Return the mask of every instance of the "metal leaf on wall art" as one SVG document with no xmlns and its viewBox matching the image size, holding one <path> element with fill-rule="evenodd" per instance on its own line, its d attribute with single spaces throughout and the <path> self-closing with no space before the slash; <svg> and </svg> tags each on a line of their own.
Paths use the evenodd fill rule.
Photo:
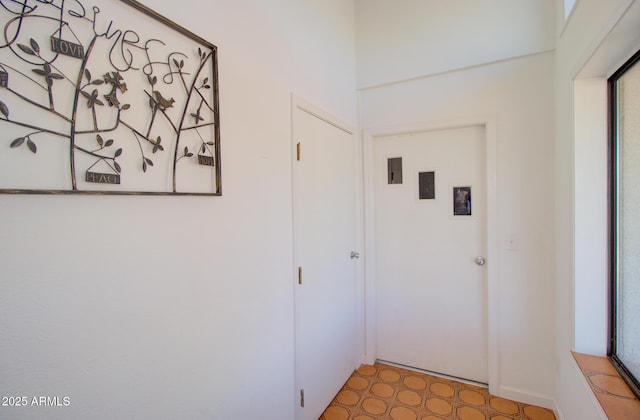
<svg viewBox="0 0 640 420">
<path fill-rule="evenodd" d="M 217 50 L 215 46 L 133 0 L 0 0 L 0 20 L 3 30 L 0 40 L 0 193 L 182 194 L 197 195 L 221 195 L 219 106 L 218 97 Z"/>
</svg>

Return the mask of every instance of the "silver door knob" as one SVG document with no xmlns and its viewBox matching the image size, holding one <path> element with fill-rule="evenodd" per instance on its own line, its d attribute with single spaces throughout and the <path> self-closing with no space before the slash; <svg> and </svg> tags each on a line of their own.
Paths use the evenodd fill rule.
<svg viewBox="0 0 640 420">
<path fill-rule="evenodd" d="M 475 259 L 475 263 L 480 266 L 481 266 L 485 265 L 486 261 L 484 257 L 480 256 L 477 256 Z"/>
</svg>

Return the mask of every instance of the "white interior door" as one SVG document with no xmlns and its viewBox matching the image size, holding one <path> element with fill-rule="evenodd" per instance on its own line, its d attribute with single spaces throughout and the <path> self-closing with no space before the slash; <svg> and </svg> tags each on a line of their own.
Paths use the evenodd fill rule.
<svg viewBox="0 0 640 420">
<path fill-rule="evenodd" d="M 409 366 L 484 383 L 488 383 L 487 354 L 487 295 L 486 267 L 476 263 L 476 258 L 485 256 L 486 243 L 485 132 L 483 125 L 384 137 L 374 139 L 377 300 L 377 358 Z M 402 170 L 396 168 L 390 181 L 389 158 L 402 158 Z M 433 173 L 433 185 L 429 184 Z"/>
<path fill-rule="evenodd" d="M 349 257 L 355 246 L 355 196 L 354 135 L 296 106 L 294 110 L 294 148 L 300 142 L 300 155 L 294 157 L 294 238 L 295 266 L 296 346 L 297 418 L 317 420 L 356 367 L 356 304 L 355 261 Z M 299 403 L 304 389 L 304 407 Z"/>
</svg>

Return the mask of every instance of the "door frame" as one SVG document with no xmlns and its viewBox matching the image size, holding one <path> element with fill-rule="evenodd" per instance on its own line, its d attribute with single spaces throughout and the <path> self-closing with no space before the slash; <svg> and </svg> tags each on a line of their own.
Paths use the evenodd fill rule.
<svg viewBox="0 0 640 420">
<path fill-rule="evenodd" d="M 364 242 L 363 238 L 364 224 L 363 208 L 362 153 L 361 140 L 356 126 L 349 123 L 296 95 L 291 92 L 291 113 L 290 117 L 291 131 L 291 161 L 290 172 L 291 186 L 291 225 L 292 255 L 291 278 L 293 298 L 293 343 L 294 363 L 293 367 L 294 381 L 294 398 L 295 416 L 296 420 L 301 416 L 298 393 L 301 385 L 298 368 L 297 342 L 299 335 L 297 319 L 298 307 L 297 291 L 298 281 L 298 260 L 295 236 L 296 219 L 294 197 L 296 184 L 295 169 L 297 158 L 297 145 L 299 137 L 296 121 L 296 112 L 301 111 L 319 119 L 345 132 L 353 137 L 354 147 L 354 179 L 355 195 L 354 199 L 355 211 L 355 234 L 354 251 L 361 255 L 355 262 L 355 302 L 357 333 L 356 342 L 357 352 L 354 356 L 358 364 L 363 363 L 361 355 L 364 351 L 365 312 L 364 307 L 364 260 L 363 256 Z"/>
<path fill-rule="evenodd" d="M 378 137 L 460 128 L 471 126 L 483 126 L 485 131 L 486 173 L 486 227 L 487 313 L 488 379 L 489 391 L 496 396 L 499 392 L 499 367 L 498 292 L 497 189 L 496 179 L 497 149 L 496 117 L 492 115 L 482 115 L 480 116 L 462 117 L 453 119 L 368 129 L 363 132 L 363 156 L 364 232 L 365 236 L 364 251 L 365 258 L 364 265 L 364 307 L 365 315 L 364 336 L 365 345 L 361 361 L 370 365 L 376 361 L 377 353 L 376 263 L 375 194 L 374 148 L 376 139 Z"/>
</svg>

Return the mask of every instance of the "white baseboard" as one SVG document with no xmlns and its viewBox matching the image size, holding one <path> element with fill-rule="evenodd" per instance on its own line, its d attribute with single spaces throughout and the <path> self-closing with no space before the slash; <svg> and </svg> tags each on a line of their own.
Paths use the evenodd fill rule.
<svg viewBox="0 0 640 420">
<path fill-rule="evenodd" d="M 532 393 L 515 388 L 500 385 L 498 393 L 499 397 L 537 406 L 554 410 L 556 409 L 555 399 L 550 396 Z"/>
<path fill-rule="evenodd" d="M 369 355 L 362 353 L 361 353 L 358 358 L 358 364 L 361 365 L 363 364 L 368 365 L 372 365 L 375 363 L 376 359 L 370 355 Z"/>
</svg>

